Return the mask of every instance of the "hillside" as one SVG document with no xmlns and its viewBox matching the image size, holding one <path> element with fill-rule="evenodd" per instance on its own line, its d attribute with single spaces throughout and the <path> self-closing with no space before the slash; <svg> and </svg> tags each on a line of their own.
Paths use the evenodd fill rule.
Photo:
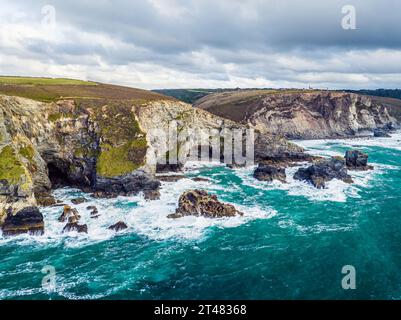
<svg viewBox="0 0 401 320">
<path fill-rule="evenodd" d="M 289 138 L 330 138 L 354 136 L 368 131 L 393 125 L 398 125 L 401 121 L 401 100 L 388 98 L 366 96 L 351 93 L 331 91 L 305 90 L 241 90 L 234 92 L 226 92 L 209 95 L 195 102 L 194 107 L 200 108 L 219 116 L 251 126 L 267 133 L 281 134 Z"/>
<path fill-rule="evenodd" d="M 38 101 L 47 102 L 56 101 L 60 99 L 89 100 L 144 100 L 148 101 L 163 100 L 175 100 L 174 98 L 165 96 L 150 91 L 120 86 L 79 80 L 58 78 L 13 77 L 8 77 L 2 76 L 0 79 L 0 94 L 23 97 Z"/>
</svg>

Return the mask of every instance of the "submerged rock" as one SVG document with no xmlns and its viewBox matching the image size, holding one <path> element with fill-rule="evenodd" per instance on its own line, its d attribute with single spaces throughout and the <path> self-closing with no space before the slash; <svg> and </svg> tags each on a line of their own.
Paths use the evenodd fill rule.
<svg viewBox="0 0 401 320">
<path fill-rule="evenodd" d="M 87 225 L 85 224 L 81 225 L 76 222 L 68 222 L 63 229 L 62 233 L 77 231 L 75 232 L 82 233 L 87 233 L 88 231 Z"/>
<path fill-rule="evenodd" d="M 210 180 L 206 178 L 200 177 L 196 177 L 192 178 L 193 181 L 198 182 L 210 182 Z"/>
<path fill-rule="evenodd" d="M 122 230 L 127 229 L 128 227 L 124 222 L 120 221 L 115 224 L 110 226 L 109 228 L 108 226 L 108 229 L 113 230 L 116 232 L 118 232 Z"/>
<path fill-rule="evenodd" d="M 9 213 L 7 216 L 2 227 L 2 231 L 4 236 L 11 236 L 26 233 L 34 235 L 42 235 L 44 232 L 44 225 L 43 216 L 37 207 L 27 207 L 17 212 L 15 215 Z"/>
<path fill-rule="evenodd" d="M 168 218 L 178 218 L 189 215 L 210 217 L 213 218 L 226 217 L 230 217 L 238 215 L 243 215 L 243 213 L 235 209 L 233 205 L 219 202 L 216 195 L 210 194 L 203 190 L 190 190 L 185 192 L 180 196 L 179 201 L 178 207 L 175 213 L 168 216 Z"/>
<path fill-rule="evenodd" d="M 348 150 L 345 155 L 345 159 L 348 169 L 353 170 L 359 170 L 364 171 L 373 169 L 373 166 L 368 165 L 368 155 L 358 150 Z"/>
<path fill-rule="evenodd" d="M 157 175 L 156 177 L 159 181 L 168 182 L 175 182 L 185 178 L 187 177 L 184 175 L 175 175 L 169 174 L 171 175 Z"/>
<path fill-rule="evenodd" d="M 144 198 L 147 200 L 156 200 L 160 199 L 160 194 L 159 190 L 148 190 L 150 191 L 145 191 L 144 194 Z"/>
<path fill-rule="evenodd" d="M 344 159 L 337 157 L 331 157 L 333 158 L 320 160 L 314 164 L 306 168 L 301 168 L 294 174 L 294 179 L 302 181 L 306 181 L 310 183 L 319 189 L 325 188 L 325 183 L 334 179 L 338 179 L 343 181 L 347 183 L 353 183 L 351 176 L 347 172 L 347 168 Z"/>
<path fill-rule="evenodd" d="M 284 183 L 286 182 L 286 176 L 285 169 L 283 168 L 278 167 L 270 165 L 260 163 L 254 172 L 254 178 L 261 181 L 271 181 L 276 180 L 280 181 Z"/>
<path fill-rule="evenodd" d="M 64 205 L 63 212 L 59 218 L 58 219 L 59 222 L 64 222 L 68 220 L 70 222 L 75 222 L 79 221 L 81 217 L 76 209 L 71 207 L 67 205 Z"/>
<path fill-rule="evenodd" d="M 99 213 L 98 215 L 98 210 L 96 206 L 88 206 L 86 209 L 90 211 L 91 211 L 90 214 L 92 219 L 97 219 L 100 215 Z"/>
<path fill-rule="evenodd" d="M 82 197 L 80 198 L 76 198 L 71 200 L 72 203 L 76 205 L 81 204 L 88 201 L 86 200 L 88 199 L 86 199 Z"/>
</svg>

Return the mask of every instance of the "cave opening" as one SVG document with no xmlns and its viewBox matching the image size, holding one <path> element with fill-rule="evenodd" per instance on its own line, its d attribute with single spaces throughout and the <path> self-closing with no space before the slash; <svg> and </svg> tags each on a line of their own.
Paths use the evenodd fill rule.
<svg viewBox="0 0 401 320">
<path fill-rule="evenodd" d="M 67 170 L 63 167 L 65 166 L 52 162 L 51 162 L 47 164 L 48 170 L 49 179 L 50 179 L 52 186 L 53 189 L 64 187 L 68 185 L 68 179 Z"/>
</svg>

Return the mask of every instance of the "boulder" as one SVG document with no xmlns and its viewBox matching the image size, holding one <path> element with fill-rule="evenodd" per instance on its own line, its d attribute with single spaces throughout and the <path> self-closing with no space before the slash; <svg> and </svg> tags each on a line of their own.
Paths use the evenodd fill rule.
<svg viewBox="0 0 401 320">
<path fill-rule="evenodd" d="M 270 181 L 277 180 L 284 183 L 286 182 L 286 176 L 285 169 L 283 168 L 278 167 L 270 165 L 260 163 L 254 172 L 254 178 L 261 181 Z"/>
<path fill-rule="evenodd" d="M 67 205 L 64 205 L 63 212 L 59 218 L 58 219 L 59 222 L 64 222 L 68 220 L 70 222 L 77 222 L 81 218 L 77 210 Z"/>
<path fill-rule="evenodd" d="M 88 231 L 87 225 L 85 224 L 81 225 L 76 222 L 68 222 L 63 229 L 63 233 L 69 232 L 73 232 L 74 231 L 80 233 L 87 233 Z"/>
<path fill-rule="evenodd" d="M 11 212 L 8 213 L 6 218 L 2 227 L 2 231 L 4 236 L 11 236 L 26 233 L 34 235 L 42 235 L 44 232 L 44 225 L 43 216 L 37 207 L 27 207 L 17 212 L 14 216 Z"/>
<path fill-rule="evenodd" d="M 118 232 L 122 230 L 127 229 L 128 227 L 124 222 L 120 221 L 115 224 L 110 226 L 109 228 L 108 226 L 108 229 L 113 230 L 116 232 Z"/>
<path fill-rule="evenodd" d="M 230 217 L 238 215 L 243 215 L 243 213 L 235 209 L 233 205 L 229 204 L 225 204 L 218 201 L 217 196 L 210 194 L 203 190 L 190 190 L 185 192 L 180 196 L 178 206 L 175 213 L 168 216 L 168 218 L 178 218 L 189 215 L 209 217 L 212 218 L 226 217 Z"/>
<path fill-rule="evenodd" d="M 351 170 L 360 170 L 364 171 L 368 170 L 373 169 L 373 167 L 368 165 L 368 155 L 358 150 L 347 150 L 345 156 L 346 166 Z"/>
<path fill-rule="evenodd" d="M 320 160 L 314 164 L 306 168 L 301 168 L 295 173 L 294 178 L 295 180 L 306 181 L 310 183 L 319 189 L 325 188 L 325 183 L 334 179 L 338 179 L 343 181 L 347 183 L 353 183 L 351 176 L 347 172 L 347 168 L 345 162 L 343 158 L 335 157 L 331 157 L 333 158 Z"/>
</svg>

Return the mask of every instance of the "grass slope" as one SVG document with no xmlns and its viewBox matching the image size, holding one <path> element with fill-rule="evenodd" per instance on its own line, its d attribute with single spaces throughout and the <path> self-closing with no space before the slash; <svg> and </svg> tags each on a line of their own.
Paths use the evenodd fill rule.
<svg viewBox="0 0 401 320">
<path fill-rule="evenodd" d="M 78 101 L 87 100 L 129 100 L 144 101 L 167 100 L 176 100 L 172 98 L 164 96 L 160 94 L 145 90 L 126 87 L 79 80 L 58 78 L 13 77 L 8 77 L 2 76 L 0 79 L 0 94 L 22 97 L 44 102 L 56 101 L 63 98 L 70 98 Z"/>
</svg>

